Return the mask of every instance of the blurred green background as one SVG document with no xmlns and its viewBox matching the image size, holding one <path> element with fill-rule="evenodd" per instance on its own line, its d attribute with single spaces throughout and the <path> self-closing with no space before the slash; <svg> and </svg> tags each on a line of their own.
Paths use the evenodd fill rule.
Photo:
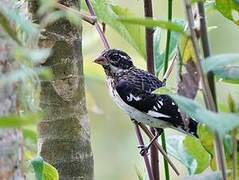
<svg viewBox="0 0 239 180">
<path fill-rule="evenodd" d="M 128 179 L 133 180 L 137 179 L 136 168 L 142 173 L 144 174 L 144 165 L 137 146 L 137 142 L 133 125 L 130 121 L 128 116 L 121 111 L 114 103 L 111 99 L 106 88 L 105 77 L 102 68 L 91 62 L 96 58 L 103 49 L 103 46 L 94 27 L 86 23 L 83 23 L 83 43 L 84 65 L 84 70 L 86 77 L 86 85 L 87 103 L 91 128 L 91 136 L 95 162 L 95 180 L 123 180 Z M 218 28 L 210 28 L 209 35 L 212 54 L 239 52 L 239 28 L 232 22 L 225 19 L 218 11 L 208 9 L 207 13 L 208 21 L 208 26 L 212 27 L 216 26 Z M 119 34 L 106 25 L 106 35 L 112 48 L 120 48 L 125 51 L 130 55 L 137 66 L 145 69 L 146 65 L 144 60 L 125 40 L 121 38 Z M 138 16 L 143 16 L 143 2 L 136 0 L 129 1 L 125 0 L 114 0 L 115 3 L 128 8 Z M 159 0 L 154 2 L 154 16 L 165 20 L 167 16 L 167 1 Z M 181 1 L 174 1 L 173 8 L 173 18 L 184 19 L 184 10 Z M 227 92 L 232 91 L 238 96 L 239 95 L 235 88 L 225 88 L 225 84 L 221 83 L 218 85 L 218 93 L 222 99 L 226 98 Z M 171 171 L 172 177 L 173 180 L 181 179 L 187 174 L 187 170 L 181 163 L 174 159 L 175 163 L 179 168 L 182 176 L 176 177 L 175 173 Z M 163 169 L 162 158 L 160 154 L 160 173 L 163 178 Z M 169 136 L 178 132 L 166 129 L 166 136 Z M 172 75 L 169 86 L 174 87 L 175 85 L 175 80 Z M 166 34 L 163 35 L 162 47 L 164 47 Z"/>
</svg>

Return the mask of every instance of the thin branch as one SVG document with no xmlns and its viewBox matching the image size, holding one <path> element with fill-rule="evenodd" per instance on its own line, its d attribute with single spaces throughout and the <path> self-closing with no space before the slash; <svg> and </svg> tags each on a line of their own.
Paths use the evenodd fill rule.
<svg viewBox="0 0 239 180">
<path fill-rule="evenodd" d="M 59 3 L 56 3 L 56 7 L 59 9 L 63 10 L 64 11 L 70 11 L 76 14 L 82 18 L 82 20 L 83 20 L 93 25 L 97 22 L 97 20 L 95 16 L 92 16 L 82 12 L 76 10 L 72 8 L 71 8 Z"/>
<path fill-rule="evenodd" d="M 194 27 L 194 23 L 191 5 L 189 0 L 184 0 L 185 5 L 186 9 L 186 13 L 188 21 L 191 38 L 194 51 L 195 51 L 196 61 L 196 65 L 199 73 L 202 79 L 202 86 L 203 90 L 204 100 L 208 109 L 213 111 L 217 111 L 216 106 L 210 89 L 207 77 L 203 72 L 201 65 L 200 49 L 198 44 L 196 34 L 193 27 Z M 224 155 L 222 142 L 219 136 L 218 132 L 215 132 L 215 137 L 214 141 L 216 153 L 217 160 L 219 167 L 220 171 L 221 169 L 223 179 L 226 180 L 226 174 L 225 159 Z"/>
<path fill-rule="evenodd" d="M 109 49 L 110 47 L 108 42 L 102 30 L 101 29 L 101 28 L 98 22 L 95 23 L 96 30 L 97 30 L 104 45 L 105 49 Z M 95 16 L 96 18 L 96 15 L 94 11 L 93 7 L 90 1 L 91 0 L 85 0 L 86 3 L 89 11 L 91 15 L 91 16 Z"/>
<path fill-rule="evenodd" d="M 164 73 L 163 71 L 164 76 L 163 81 L 166 82 L 165 76 L 167 78 L 171 72 L 173 66 L 170 66 L 169 71 L 168 68 L 169 53 L 170 43 L 171 35 L 171 31 L 169 30 L 167 30 L 167 36 L 166 45 L 166 49 L 165 53 L 166 51 L 164 62 Z M 164 157 L 164 163 L 165 175 L 165 179 L 168 180 L 170 179 L 169 169 L 168 167 L 168 163 L 166 159 Z M 171 21 L 172 19 L 172 0 L 168 0 L 168 21 Z M 167 152 L 167 150 L 165 136 L 164 131 L 161 136 L 162 145 L 165 151 Z M 174 63 L 170 64 L 173 65 L 173 64 Z M 165 73 L 168 72 L 168 74 Z"/>
<path fill-rule="evenodd" d="M 164 150 L 159 144 L 157 141 L 152 142 L 154 143 L 154 144 L 163 156 L 168 162 L 169 164 L 175 172 L 177 175 L 181 175 L 180 174 L 176 167 L 170 159 L 167 154 Z M 154 135 L 150 132 L 146 126 L 141 123 L 139 123 L 139 125 L 141 128 L 150 139 L 154 138 Z"/>
<path fill-rule="evenodd" d="M 210 54 L 210 49 L 208 35 L 207 31 L 206 20 L 204 6 L 204 2 L 200 2 L 202 1 L 198 2 L 198 10 L 200 18 L 200 29 L 201 39 L 202 47 L 204 55 L 204 58 L 209 57 L 211 53 Z M 212 94 L 215 104 L 217 104 L 216 97 L 215 85 L 214 80 L 214 76 L 212 72 L 209 72 L 207 75 L 208 80 L 210 89 L 211 89 Z"/>
<path fill-rule="evenodd" d="M 169 50 L 170 44 L 171 35 L 171 31 L 169 30 L 167 30 L 167 34 L 166 45 L 166 52 L 164 62 L 164 74 L 165 74 L 168 67 Z M 168 21 L 170 21 L 171 23 L 172 19 L 172 0 L 168 0 Z"/>
<path fill-rule="evenodd" d="M 237 157 L 238 159 L 237 154 L 237 130 L 236 128 L 232 130 L 232 161 L 233 159 L 232 168 L 232 174 L 233 178 L 231 179 L 236 180 L 237 178 Z"/>
<path fill-rule="evenodd" d="M 152 28 L 146 27 L 145 30 L 146 49 L 147 59 L 147 68 L 150 73 L 155 74 L 154 59 L 153 43 L 153 39 L 154 29 Z M 153 17 L 152 5 L 152 1 L 150 0 L 144 0 L 144 9 L 145 17 Z"/>
<path fill-rule="evenodd" d="M 163 82 L 165 82 L 165 84 L 172 71 L 175 63 L 177 59 L 178 55 L 178 53 L 175 53 L 170 64 L 167 69 L 163 77 Z"/>
<path fill-rule="evenodd" d="M 154 60 L 153 41 L 153 35 L 154 31 L 153 28 L 146 27 L 145 30 L 146 49 L 147 59 L 147 68 L 149 73 L 155 74 Z M 159 170 L 159 165 L 158 152 L 155 146 L 151 146 L 150 150 L 151 152 L 151 165 L 153 173 L 155 180 L 159 180 L 160 179 Z M 145 17 L 153 17 L 153 13 L 152 2 L 151 0 L 144 0 L 144 11 Z M 150 128 L 152 133 L 155 135 L 155 130 L 154 128 Z"/>
<path fill-rule="evenodd" d="M 149 161 L 147 154 L 143 155 L 143 156 L 147 170 L 148 174 L 150 180 L 155 180 L 153 174 Z M 138 141 L 140 146 L 144 146 L 144 144 L 143 140 L 142 135 L 139 128 L 138 122 L 134 121 L 136 134 L 137 136 Z"/>
</svg>

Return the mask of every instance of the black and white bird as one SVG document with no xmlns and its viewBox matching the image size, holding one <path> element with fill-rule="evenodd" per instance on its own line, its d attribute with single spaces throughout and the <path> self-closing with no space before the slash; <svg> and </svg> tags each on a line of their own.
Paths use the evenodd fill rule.
<svg viewBox="0 0 239 180">
<path fill-rule="evenodd" d="M 110 93 L 115 103 L 133 119 L 149 126 L 157 129 L 172 128 L 187 134 L 190 134 L 197 137 L 197 122 L 191 119 L 190 118 L 186 127 L 181 115 L 180 110 L 174 101 L 168 95 L 162 94 L 161 95 L 153 93 L 153 91 L 165 85 L 155 76 L 143 70 L 136 68 L 133 63 L 129 55 L 122 51 L 117 49 L 106 49 L 101 54 L 94 62 L 103 66 L 105 72 L 107 77 L 107 82 Z"/>
</svg>

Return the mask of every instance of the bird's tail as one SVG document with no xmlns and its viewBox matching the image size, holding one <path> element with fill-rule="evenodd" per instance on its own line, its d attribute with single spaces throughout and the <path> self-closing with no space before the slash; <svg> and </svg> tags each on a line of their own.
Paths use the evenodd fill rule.
<svg viewBox="0 0 239 180">
<path fill-rule="evenodd" d="M 185 134 L 194 136 L 194 137 L 198 138 L 197 130 L 198 122 L 197 122 L 194 120 L 190 118 L 188 119 L 187 120 L 187 125 L 183 124 L 178 125 L 173 127 L 172 128 Z"/>
<path fill-rule="evenodd" d="M 189 121 L 188 128 L 187 132 L 192 135 L 198 138 L 197 130 L 198 122 L 197 122 L 194 120 L 190 118 Z"/>
</svg>

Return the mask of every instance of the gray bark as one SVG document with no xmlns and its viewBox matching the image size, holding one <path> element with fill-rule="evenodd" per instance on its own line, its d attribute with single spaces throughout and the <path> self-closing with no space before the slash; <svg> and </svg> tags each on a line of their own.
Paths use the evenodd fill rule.
<svg viewBox="0 0 239 180">
<path fill-rule="evenodd" d="M 40 46 L 52 48 L 53 53 L 45 62 L 42 66 L 49 67 L 52 71 L 54 75 L 53 80 L 41 82 L 41 88 L 40 105 L 46 115 L 42 121 L 38 124 L 39 138 L 39 151 L 44 160 L 50 163 L 56 167 L 59 173 L 61 179 L 80 179 L 89 180 L 93 179 L 93 156 L 91 148 L 89 124 L 86 108 L 84 83 L 83 66 L 82 51 L 81 47 L 82 45 L 81 32 L 82 34 L 81 24 L 77 27 L 73 25 L 66 19 L 62 18 L 47 27 L 43 35 L 45 37 L 40 40 Z M 79 7 L 79 2 L 76 0 L 62 0 L 61 3 L 67 6 L 75 6 Z M 32 2 L 31 7 L 33 11 L 38 8 Z"/>
</svg>

